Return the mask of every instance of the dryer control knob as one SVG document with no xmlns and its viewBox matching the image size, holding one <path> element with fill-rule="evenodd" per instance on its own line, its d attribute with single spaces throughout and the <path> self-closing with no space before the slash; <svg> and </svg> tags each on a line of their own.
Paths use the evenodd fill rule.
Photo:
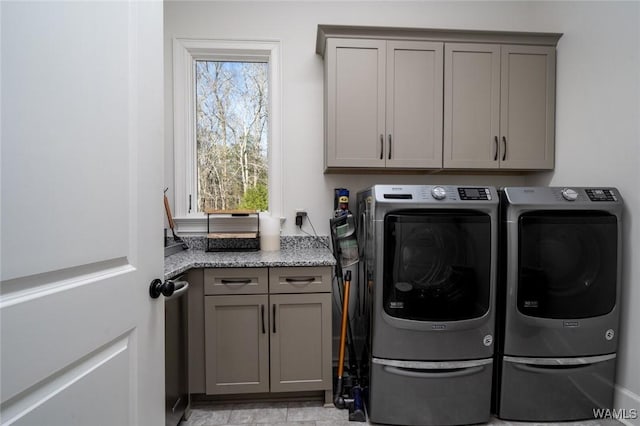
<svg viewBox="0 0 640 426">
<path fill-rule="evenodd" d="M 443 187 L 439 186 L 437 186 L 432 189 L 431 193 L 434 199 L 439 200 L 446 198 L 446 191 Z"/>
<path fill-rule="evenodd" d="M 568 201 L 574 201 L 578 198 L 578 194 L 575 190 L 568 188 L 564 188 L 561 193 L 562 193 L 563 198 Z"/>
</svg>

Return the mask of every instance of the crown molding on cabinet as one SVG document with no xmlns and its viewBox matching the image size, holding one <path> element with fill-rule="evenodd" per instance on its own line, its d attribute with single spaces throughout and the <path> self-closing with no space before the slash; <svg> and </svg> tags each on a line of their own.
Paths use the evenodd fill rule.
<svg viewBox="0 0 640 426">
<path fill-rule="evenodd" d="M 482 43 L 496 43 L 522 45 L 555 46 L 563 33 L 527 32 L 447 29 L 417 28 L 405 27 L 386 27 L 364 26 L 330 25 L 319 24 L 317 32 L 316 47 L 316 53 L 324 57 L 327 38 L 360 38 L 394 40 L 423 40 L 447 42 Z"/>
</svg>

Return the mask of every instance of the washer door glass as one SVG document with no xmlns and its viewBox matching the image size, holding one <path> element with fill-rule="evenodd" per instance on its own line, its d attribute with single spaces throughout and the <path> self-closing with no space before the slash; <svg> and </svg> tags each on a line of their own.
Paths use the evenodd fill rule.
<svg viewBox="0 0 640 426">
<path fill-rule="evenodd" d="M 519 260 L 517 301 L 519 311 L 527 315 L 546 318 L 583 318 L 603 315 L 609 313 L 615 306 L 617 278 L 617 217 L 604 212 L 538 211 L 521 215 L 519 222 Z"/>
<path fill-rule="evenodd" d="M 452 210 L 409 210 L 392 212 L 386 215 L 384 221 L 384 268 L 383 305 L 386 313 L 397 318 L 426 321 L 449 321 L 476 318 L 484 315 L 490 307 L 491 242 L 491 225 L 489 215 L 480 212 Z"/>
</svg>

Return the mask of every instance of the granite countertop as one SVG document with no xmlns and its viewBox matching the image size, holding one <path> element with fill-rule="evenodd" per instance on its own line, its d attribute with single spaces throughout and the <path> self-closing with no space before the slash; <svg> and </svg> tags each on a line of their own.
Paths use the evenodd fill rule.
<svg viewBox="0 0 640 426">
<path fill-rule="evenodd" d="M 206 252 L 203 248 L 195 247 L 176 253 L 165 258 L 164 265 L 164 279 L 170 279 L 192 268 L 225 268 L 236 267 L 240 268 L 253 267 L 291 267 L 314 266 L 334 266 L 336 261 L 331 251 L 325 246 L 300 247 L 300 245 L 282 244 L 280 251 L 213 252 Z"/>
</svg>

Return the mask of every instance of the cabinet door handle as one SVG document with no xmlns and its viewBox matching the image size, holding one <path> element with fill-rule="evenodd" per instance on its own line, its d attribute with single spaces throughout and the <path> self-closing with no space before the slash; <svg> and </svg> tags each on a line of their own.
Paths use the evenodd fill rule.
<svg viewBox="0 0 640 426">
<path fill-rule="evenodd" d="M 276 304 L 273 304 L 272 308 L 273 312 L 273 332 L 275 335 L 276 331 Z"/>
<path fill-rule="evenodd" d="M 265 312 L 265 308 L 264 304 L 261 304 L 261 310 L 262 330 L 262 334 L 264 334 L 266 333 L 265 324 L 265 320 L 264 316 Z"/>
<path fill-rule="evenodd" d="M 388 159 L 390 160 L 392 156 L 392 137 L 390 133 L 388 136 Z"/>
<path fill-rule="evenodd" d="M 506 137 L 504 136 L 502 136 L 503 146 L 503 150 L 502 161 L 505 161 L 506 159 L 507 148 L 507 144 Z"/>
<path fill-rule="evenodd" d="M 498 157 L 498 146 L 499 148 L 498 136 L 494 136 L 495 146 L 494 161 L 497 161 Z"/>
<path fill-rule="evenodd" d="M 222 279 L 221 282 L 223 284 L 242 285 L 250 284 L 251 283 L 251 279 Z"/>
<path fill-rule="evenodd" d="M 384 159 L 383 158 L 384 142 L 384 138 L 383 134 L 380 134 L 380 160 Z"/>
</svg>

